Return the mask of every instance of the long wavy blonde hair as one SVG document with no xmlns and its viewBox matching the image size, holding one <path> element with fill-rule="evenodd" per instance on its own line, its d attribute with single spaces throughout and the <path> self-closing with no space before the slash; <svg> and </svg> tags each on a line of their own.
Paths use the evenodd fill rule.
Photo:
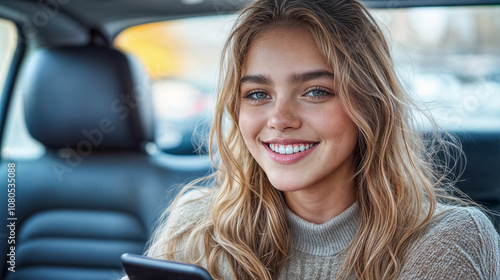
<svg viewBox="0 0 500 280">
<path fill-rule="evenodd" d="M 360 215 L 358 231 L 347 251 L 345 260 L 338 279 L 353 275 L 360 279 L 392 279 L 396 278 L 412 246 L 432 219 L 438 200 L 454 200 L 447 191 L 449 183 L 445 166 L 442 160 L 436 160 L 435 156 L 441 141 L 427 140 L 416 130 L 412 112 L 413 105 L 398 80 L 388 46 L 377 23 L 362 4 L 355 0 L 256 0 L 242 11 L 224 47 L 222 59 L 220 91 L 216 103 L 215 116 L 210 134 L 210 154 L 212 158 L 218 157 L 216 171 L 210 177 L 215 183 L 209 214 L 193 228 L 189 235 L 183 261 L 199 264 L 204 262 L 209 272 L 217 279 L 221 278 L 219 267 L 222 259 L 226 259 L 235 279 L 276 279 L 288 256 L 290 240 L 285 214 L 285 204 L 282 194 L 271 185 L 264 172 L 251 155 L 244 143 L 238 125 L 240 79 L 247 52 L 253 40 L 261 33 L 285 21 L 294 21 L 310 31 L 317 45 L 335 74 L 335 83 L 347 113 L 358 127 L 359 141 L 356 154 L 356 192 Z M 171 259 L 177 253 L 180 236 L 165 239 L 165 257 Z M 157 231 L 154 240 L 160 240 L 165 232 Z M 186 187 L 197 185 L 198 180 Z"/>
</svg>

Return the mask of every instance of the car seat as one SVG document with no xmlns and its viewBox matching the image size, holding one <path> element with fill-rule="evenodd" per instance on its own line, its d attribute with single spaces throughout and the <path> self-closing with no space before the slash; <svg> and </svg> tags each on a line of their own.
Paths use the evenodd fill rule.
<svg viewBox="0 0 500 280">
<path fill-rule="evenodd" d="M 453 133 L 456 138 L 460 140 L 465 155 L 467 160 L 465 168 L 459 179 L 456 186 L 476 202 L 482 205 L 497 215 L 489 215 L 497 230 L 500 234 L 500 200 L 500 133 L 495 131 L 469 131 L 467 132 L 460 132 Z M 456 169 L 456 176 L 460 174 L 460 169 Z"/>
</svg>

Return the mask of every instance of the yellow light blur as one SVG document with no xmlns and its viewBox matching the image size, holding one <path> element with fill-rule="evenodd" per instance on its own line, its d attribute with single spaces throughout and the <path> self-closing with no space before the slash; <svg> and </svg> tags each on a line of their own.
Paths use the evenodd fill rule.
<svg viewBox="0 0 500 280">
<path fill-rule="evenodd" d="M 145 66 L 147 72 L 155 79 L 179 74 L 181 70 L 180 64 L 182 60 L 179 56 L 182 51 L 183 42 L 182 38 L 182 34 L 178 34 L 175 28 L 176 22 L 158 22 L 131 27 L 125 30 L 117 36 L 114 43 L 115 47 L 124 52 L 133 54 L 141 60 Z"/>
</svg>

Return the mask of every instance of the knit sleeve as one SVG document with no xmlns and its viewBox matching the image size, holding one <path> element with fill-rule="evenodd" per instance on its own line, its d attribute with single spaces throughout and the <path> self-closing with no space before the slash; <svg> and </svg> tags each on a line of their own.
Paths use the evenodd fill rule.
<svg viewBox="0 0 500 280">
<path fill-rule="evenodd" d="M 164 258 L 165 250 L 164 246 L 169 239 L 176 238 L 187 233 L 199 222 L 200 222 L 209 211 L 209 195 L 210 193 L 208 189 L 194 189 L 196 190 L 189 191 L 177 200 L 170 213 L 169 218 L 162 222 L 157 230 L 154 237 L 151 241 L 147 254 L 148 257 L 157 258 Z"/>
<path fill-rule="evenodd" d="M 444 214 L 431 225 L 428 231 L 420 240 L 409 256 L 402 268 L 399 279 L 491 279 L 495 280 L 500 279 L 500 237 L 489 220 L 480 210 L 469 207 L 459 207 Z"/>
</svg>

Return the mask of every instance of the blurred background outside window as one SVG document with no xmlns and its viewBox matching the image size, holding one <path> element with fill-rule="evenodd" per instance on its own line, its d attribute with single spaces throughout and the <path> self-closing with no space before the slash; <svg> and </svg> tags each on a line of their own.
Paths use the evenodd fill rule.
<svg viewBox="0 0 500 280">
<path fill-rule="evenodd" d="M 449 131 L 500 130 L 500 35 L 500 6 L 482 7 L 449 7 L 372 10 L 386 34 L 400 78 L 407 91 L 413 95 L 421 107 L 430 111 L 440 126 Z M 189 154 L 193 151 L 192 143 L 205 138 L 210 124 L 217 87 L 220 52 L 236 16 L 232 15 L 213 16 L 153 23 L 132 27 L 119 34 L 113 43 L 116 48 L 139 58 L 154 81 L 153 94 L 157 122 L 155 144 L 166 153 Z M 14 150 L 19 149 L 17 141 L 7 141 L 2 151 L 3 155 L 15 155 Z M 26 129 L 19 129 L 17 123 L 15 132 L 7 130 L 7 137 L 21 138 L 12 134 L 26 133 Z M 37 147 L 35 141 L 31 140 L 32 148 L 25 150 L 33 154 Z M 197 136 L 191 135 L 195 127 L 199 127 Z M 4 40 L 0 40 L 0 50 L 5 49 Z M 0 36 L 4 36 L 5 28 L 0 27 Z"/>
<path fill-rule="evenodd" d="M 389 10 L 379 10 L 374 13 L 388 32 L 387 37 L 391 45 L 395 62 L 401 79 L 407 90 L 415 97 L 421 108 L 429 110 L 439 125 L 447 131 L 483 131 L 500 131 L 500 35 L 500 6 L 490 6 L 488 7 L 447 7 Z"/>
<path fill-rule="evenodd" d="M 122 32 L 115 40 L 115 47 L 125 52 L 137 56 L 143 63 L 154 80 L 153 93 L 153 98 L 155 113 L 157 117 L 155 143 L 162 150 L 168 153 L 185 154 L 192 153 L 198 144 L 207 139 L 217 88 L 220 55 L 225 39 L 229 33 L 236 16 L 232 15 L 214 16 L 154 23 L 133 27 Z M 197 132 L 194 136 L 193 130 Z"/>
</svg>

